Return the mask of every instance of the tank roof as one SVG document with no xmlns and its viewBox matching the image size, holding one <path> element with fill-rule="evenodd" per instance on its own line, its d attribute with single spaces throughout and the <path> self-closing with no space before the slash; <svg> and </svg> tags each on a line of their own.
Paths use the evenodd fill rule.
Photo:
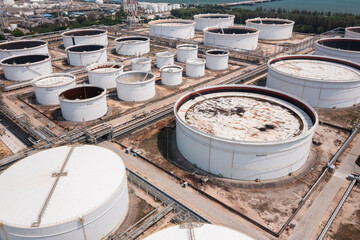
<svg viewBox="0 0 360 240">
<path fill-rule="evenodd" d="M 184 69 L 180 66 L 176 65 L 166 65 L 168 66 L 164 66 L 160 68 L 160 71 L 163 72 L 169 72 L 167 73 L 176 72 L 180 72 Z"/>
<path fill-rule="evenodd" d="M 228 51 L 219 49 L 212 49 L 207 51 L 206 50 L 206 55 L 228 55 L 229 53 Z"/>
<path fill-rule="evenodd" d="M 33 48 L 44 45 L 48 44 L 47 43 L 46 41 L 38 40 L 23 40 L 19 41 L 13 41 L 2 43 L 0 45 L 0 50 L 6 51 L 7 50 L 16 50 Z"/>
<path fill-rule="evenodd" d="M 123 84 L 136 84 L 149 82 L 155 80 L 155 76 L 154 74 L 150 72 L 136 71 L 129 71 L 121 74 L 117 77 L 116 81 Z"/>
<path fill-rule="evenodd" d="M 140 36 L 128 36 L 126 37 L 121 37 L 114 40 L 117 42 L 130 42 L 128 43 L 136 42 L 149 41 L 149 38 L 148 37 Z"/>
<path fill-rule="evenodd" d="M 235 15 L 225 14 L 220 14 L 208 13 L 206 14 L 202 14 L 194 15 L 194 18 L 203 18 L 218 19 L 231 18 L 235 18 Z"/>
<path fill-rule="evenodd" d="M 131 60 L 132 63 L 143 64 L 151 62 L 151 59 L 149 58 L 135 58 Z"/>
<path fill-rule="evenodd" d="M 16 65 L 28 64 L 37 63 L 51 58 L 47 55 L 17 55 L 19 56 L 14 56 L 6 58 L 1 61 L 1 64 Z"/>
<path fill-rule="evenodd" d="M 83 86 L 79 86 L 63 91 L 59 96 L 60 98 L 72 101 L 77 100 L 75 101 L 82 100 L 92 99 L 101 95 L 106 91 L 102 88 L 94 86 L 89 85 L 85 85 Z"/>
<path fill-rule="evenodd" d="M 294 21 L 286 19 L 270 18 L 256 18 L 252 19 L 249 19 L 245 21 L 248 22 L 261 24 L 276 25 L 293 24 L 294 24 Z"/>
<path fill-rule="evenodd" d="M 149 22 L 149 25 L 157 25 L 173 27 L 179 26 L 190 25 L 195 25 L 195 22 L 191 20 L 175 19 L 168 19 L 164 20 L 157 20 Z"/>
<path fill-rule="evenodd" d="M 75 46 L 71 46 L 65 49 L 68 51 L 75 52 L 88 52 L 100 50 L 105 48 L 104 46 L 100 45 L 73 45 Z"/>
<path fill-rule="evenodd" d="M 106 30 L 98 29 L 81 29 L 79 30 L 71 30 L 63 33 L 63 35 L 68 36 L 92 36 L 106 33 Z"/>
<path fill-rule="evenodd" d="M 87 71 L 90 71 L 94 73 L 106 73 L 115 72 L 119 71 L 123 69 L 123 65 L 121 63 L 115 62 L 109 62 L 105 63 L 96 63 L 92 64 L 87 67 Z"/>
<path fill-rule="evenodd" d="M 360 26 L 356 26 L 354 27 L 350 27 L 346 28 L 346 30 L 351 31 L 356 33 L 360 33 Z"/>
<path fill-rule="evenodd" d="M 0 191 L 7 194 L 0 194 L 0 222 L 15 226 L 13 225 L 29 228 L 36 221 L 56 178 L 56 174 L 59 174 L 66 158 L 68 158 L 62 176 L 60 176 L 57 184 L 43 214 L 40 227 L 55 225 L 59 223 L 76 219 L 95 210 L 108 200 L 121 184 L 126 174 L 123 162 L 117 154 L 111 151 L 101 147 L 89 145 L 78 146 L 74 146 L 72 153 L 70 154 L 72 146 L 65 146 L 54 148 L 37 153 L 26 158 L 18 162 L 9 168 L 0 175 Z"/>
<path fill-rule="evenodd" d="M 360 39 L 350 38 L 329 38 L 325 39 L 322 39 L 317 41 L 317 44 L 319 44 L 323 46 L 331 48 L 336 49 L 347 51 L 352 51 L 359 52 L 360 50 Z"/>
<path fill-rule="evenodd" d="M 259 30 L 254 28 L 246 27 L 227 27 L 223 28 L 217 27 L 210 27 L 204 30 L 211 33 L 225 34 L 224 35 L 242 34 L 248 34 L 255 33 L 259 32 Z"/>
<path fill-rule="evenodd" d="M 177 45 L 176 47 L 177 49 L 188 50 L 198 49 L 198 46 L 193 44 L 180 44 L 182 45 Z"/>
<path fill-rule="evenodd" d="M 61 73 L 54 73 L 56 74 L 51 74 L 39 77 L 33 80 L 33 86 L 38 87 L 56 87 L 65 85 L 71 83 L 75 81 L 75 76 L 71 74 Z"/>
</svg>

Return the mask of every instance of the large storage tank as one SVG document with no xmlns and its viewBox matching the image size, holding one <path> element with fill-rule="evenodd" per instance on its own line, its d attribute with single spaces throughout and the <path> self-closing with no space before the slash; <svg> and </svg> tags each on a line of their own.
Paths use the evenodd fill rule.
<svg viewBox="0 0 360 240">
<path fill-rule="evenodd" d="M 77 45 L 66 48 L 67 57 L 69 65 L 74 66 L 87 66 L 88 64 L 97 63 L 103 63 L 107 61 L 107 58 L 106 47 L 105 47 L 101 45 Z"/>
<path fill-rule="evenodd" d="M 195 22 L 191 20 L 173 19 L 168 19 L 164 20 L 157 20 L 149 22 L 150 34 L 150 36 L 155 36 L 169 38 L 185 39 L 189 39 L 194 38 L 195 34 Z"/>
<path fill-rule="evenodd" d="M 360 26 L 355 26 L 357 27 L 349 27 L 345 29 L 345 38 L 360 38 Z"/>
<path fill-rule="evenodd" d="M 2 59 L 0 63 L 3 69 L 4 75 L 7 80 L 16 81 L 27 81 L 43 75 L 52 73 L 51 57 L 47 55 L 17 55 L 19 56 L 14 56 Z"/>
<path fill-rule="evenodd" d="M 151 72 L 151 59 L 149 58 L 135 58 L 131 60 L 131 63 L 132 71 L 138 71 Z"/>
<path fill-rule="evenodd" d="M 106 89 L 116 88 L 116 78 L 119 74 L 123 72 L 123 66 L 121 63 L 115 62 L 106 62 L 104 63 L 96 63 L 89 65 L 86 69 L 88 73 L 89 83 L 96 86 Z"/>
<path fill-rule="evenodd" d="M 67 90 L 60 93 L 59 98 L 61 109 L 62 115 L 65 120 L 78 122 L 94 120 L 103 116 L 107 113 L 106 90 L 102 88 L 90 85 L 84 85 L 82 86 L 78 86 Z"/>
<path fill-rule="evenodd" d="M 271 18 L 253 18 L 255 19 L 250 19 L 246 20 L 246 26 L 260 30 L 259 37 L 259 39 L 266 40 L 283 40 L 291 38 L 292 36 L 293 29 L 295 22 L 290 20 L 285 19 Z"/>
<path fill-rule="evenodd" d="M 195 30 L 199 30 L 201 31 L 206 28 L 209 27 L 218 27 L 222 28 L 232 26 L 234 25 L 234 20 L 235 16 L 234 15 L 224 14 L 213 14 L 207 13 L 209 14 L 202 14 L 194 15 L 194 20 L 196 24 L 195 26 Z"/>
<path fill-rule="evenodd" d="M 159 52 L 155 54 L 156 58 L 156 67 L 159 68 L 164 67 L 162 66 L 173 65 L 174 63 L 174 56 L 175 54 L 171 52 Z"/>
<path fill-rule="evenodd" d="M 14 240 L 33 239 L 56 240 L 70 239 L 83 240 L 91 240 L 106 239 L 108 235 L 115 231 L 123 221 L 128 211 L 129 201 L 126 172 L 123 161 L 116 153 L 101 147 L 89 145 L 63 146 L 39 152 L 23 159 L 10 167 L 0 175 L 0 191 L 7 194 L 0 194 L 0 220 L 1 224 L 0 239 Z"/>
<path fill-rule="evenodd" d="M 117 95 L 119 99 L 126 101 L 144 101 L 149 99 L 155 96 L 155 76 L 152 72 L 132 71 L 128 71 L 130 72 L 125 72 L 121 74 L 117 77 Z"/>
<path fill-rule="evenodd" d="M 212 27 L 204 29 L 204 45 L 213 46 L 225 47 L 234 49 L 245 50 L 254 50 L 257 48 L 258 40 L 259 33 L 260 31 L 254 28 L 246 27 L 230 27 L 224 28 Z"/>
<path fill-rule="evenodd" d="M 128 37 L 122 37 L 118 38 L 115 40 L 116 48 L 116 53 L 120 55 L 129 56 L 138 56 L 149 53 L 150 51 L 150 40 L 148 37 L 140 36 L 132 36 Z"/>
<path fill-rule="evenodd" d="M 53 74 L 45 75 L 34 79 L 32 82 L 37 102 L 44 105 L 56 105 L 60 104 L 58 96 L 62 92 L 70 88 L 75 87 L 76 83 L 76 78 L 74 75 L 66 73 L 55 73 Z"/>
<path fill-rule="evenodd" d="M 315 43 L 315 55 L 318 55 L 334 57 L 349 60 L 360 64 L 360 39 L 346 38 L 328 38 L 319 40 Z"/>
<path fill-rule="evenodd" d="M 187 59 L 186 62 L 186 75 L 190 77 L 201 77 L 205 76 L 205 71 L 206 59 L 196 58 L 194 59 Z"/>
<path fill-rule="evenodd" d="M 187 59 L 193 59 L 198 57 L 198 46 L 193 44 L 182 44 L 176 46 L 177 52 L 177 61 L 180 62 L 185 63 Z"/>
<path fill-rule="evenodd" d="M 275 58 L 268 61 L 267 87 L 278 89 L 295 95 L 305 100 L 314 107 L 325 108 L 330 108 L 337 107 L 339 108 L 352 106 L 360 102 L 360 65 L 358 64 L 341 59 L 322 56 L 306 55 L 292 55 Z"/>
<path fill-rule="evenodd" d="M 48 47 L 48 43 L 46 41 L 40 40 L 22 40 L 18 41 L 14 41 L 6 42 L 0 44 L 0 60 L 11 56 L 22 55 L 49 55 Z"/>
<path fill-rule="evenodd" d="M 206 52 L 206 67 L 211 70 L 224 70 L 228 68 L 229 52 L 224 50 L 218 49 L 212 49 L 207 51 Z"/>
<path fill-rule="evenodd" d="M 182 73 L 183 69 L 181 66 L 173 65 L 167 65 L 169 66 L 164 66 L 160 69 L 161 75 L 161 81 L 163 85 L 173 86 L 180 85 L 182 82 Z"/>
<path fill-rule="evenodd" d="M 243 85 L 221 85 L 203 88 L 186 94 L 177 101 L 174 108 L 176 119 L 176 140 L 178 149 L 187 160 L 203 170 L 228 178 L 247 180 L 266 180 L 280 178 L 298 170 L 305 164 L 309 153 L 313 134 L 318 124 L 318 117 L 314 109 L 304 101 L 296 97 L 280 91 L 263 87 Z"/>
<path fill-rule="evenodd" d="M 240 240 L 254 240 L 254 239 L 246 235 L 232 229 L 216 225 L 210 224 L 188 223 L 190 224 L 186 224 L 169 227 L 153 234 L 145 238 L 144 240 L 195 240 Z"/>
<path fill-rule="evenodd" d="M 76 29 L 78 30 L 73 30 L 67 31 L 61 34 L 63 39 L 65 49 L 66 48 L 75 45 L 80 45 L 78 44 L 85 45 L 92 44 L 96 45 L 107 46 L 108 42 L 107 36 L 107 32 L 106 30 L 98 29 Z"/>
</svg>

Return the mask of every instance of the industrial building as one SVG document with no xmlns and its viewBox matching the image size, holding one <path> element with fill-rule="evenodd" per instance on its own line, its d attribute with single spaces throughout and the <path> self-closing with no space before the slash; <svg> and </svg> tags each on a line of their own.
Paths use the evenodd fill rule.
<svg viewBox="0 0 360 240">
<path fill-rule="evenodd" d="M 11 56 L 22 55 L 49 55 L 48 47 L 48 43 L 46 41 L 40 40 L 22 40 L 18 41 L 14 41 L 6 42 L 0 44 L 0 60 Z"/>
<path fill-rule="evenodd" d="M 261 87 L 245 85 L 224 85 L 201 88 L 183 95 L 176 103 L 174 107 L 174 112 L 176 119 L 176 140 L 177 146 L 182 155 L 191 163 L 203 170 L 222 177 L 245 180 L 254 180 L 259 179 L 264 180 L 280 178 L 298 170 L 305 164 L 309 153 L 313 135 L 318 123 L 318 115 L 310 105 L 296 97 L 277 90 Z"/>
<path fill-rule="evenodd" d="M 6 194 L 0 194 L 0 220 L 1 224 L 0 239 L 14 240 L 25 239 L 76 239 L 93 240 L 104 239 L 115 230 L 123 221 L 128 211 L 129 199 L 125 166 L 122 160 L 116 153 L 101 147 L 89 145 L 79 145 L 75 146 L 63 146 L 39 152 L 23 159 L 9 168 L 0 175 L 0 190 Z"/>
<path fill-rule="evenodd" d="M 316 40 L 315 47 L 315 55 L 319 55 L 339 58 L 355 62 L 359 64 L 360 64 L 360 39 L 348 38 L 325 38 L 317 41 Z"/>
<path fill-rule="evenodd" d="M 214 27 L 214 26 L 222 28 L 223 28 L 235 25 L 234 24 L 235 15 L 223 14 L 213 14 L 207 13 L 209 14 L 202 14 L 194 15 L 195 26 L 195 30 L 197 30 L 201 31 L 206 28 L 209 27 Z"/>
<path fill-rule="evenodd" d="M 107 31 L 102 29 L 75 29 L 77 30 L 73 30 L 67 31 L 61 34 L 63 39 L 65 49 L 66 48 L 76 45 L 96 45 L 107 46 L 108 42 L 107 35 Z"/>
<path fill-rule="evenodd" d="M 307 55 L 291 55 L 272 59 L 268 61 L 268 66 L 267 87 L 278 89 L 297 96 L 303 99 L 314 107 L 323 108 L 338 108 L 349 107 L 360 103 L 360 65 L 354 62 L 347 61 L 342 59 L 323 56 Z"/>
<path fill-rule="evenodd" d="M 264 40 L 283 40 L 291 38 L 292 36 L 293 29 L 295 22 L 287 19 L 269 18 L 253 18 L 255 19 L 250 19 L 246 20 L 246 26 L 249 27 L 257 29 L 260 31 L 259 35 L 259 39 Z"/>
<path fill-rule="evenodd" d="M 164 20 L 157 20 L 149 22 L 149 24 L 150 36 L 154 36 L 167 38 L 184 39 L 190 39 L 194 38 L 195 34 L 195 22 L 191 20 L 175 19 L 168 19 Z"/>
</svg>

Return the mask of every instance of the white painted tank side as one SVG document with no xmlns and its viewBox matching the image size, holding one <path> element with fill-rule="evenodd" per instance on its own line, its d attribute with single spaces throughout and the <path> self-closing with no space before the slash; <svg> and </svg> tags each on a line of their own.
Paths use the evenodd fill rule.
<svg viewBox="0 0 360 240">
<path fill-rule="evenodd" d="M 158 52 L 160 53 L 156 53 L 156 67 L 160 69 L 161 67 L 169 65 L 173 65 L 174 63 L 174 54 L 170 52 Z"/>
<path fill-rule="evenodd" d="M 205 76 L 205 68 L 206 60 L 204 59 L 189 59 L 187 60 L 186 61 L 186 75 L 190 77 L 201 77 Z"/>
<path fill-rule="evenodd" d="M 180 62 L 185 63 L 187 59 L 193 59 L 197 58 L 198 54 L 198 47 L 197 45 L 189 44 L 184 44 L 180 45 L 177 45 L 177 61 Z"/>
<path fill-rule="evenodd" d="M 222 50 L 213 49 L 206 52 L 206 67 L 211 70 L 224 70 L 228 68 L 229 53 Z M 225 53 L 223 54 L 212 54 L 212 51 L 221 51 Z"/>
<path fill-rule="evenodd" d="M 265 24 L 252 22 L 252 20 L 259 20 L 257 19 L 249 19 L 247 20 L 246 21 L 246 26 L 249 27 L 255 28 L 259 30 L 260 30 L 259 37 L 259 39 L 266 40 L 283 40 L 288 39 L 292 37 L 293 27 L 294 27 L 294 23 L 293 21 L 289 21 L 289 23 L 279 24 Z M 267 19 L 262 19 L 265 20 L 273 20 L 269 18 Z M 272 19 L 275 20 L 283 20 L 281 19 Z"/>
<path fill-rule="evenodd" d="M 43 42 L 44 44 L 40 46 L 29 48 L 20 49 L 16 49 L 8 50 L 0 49 L 0 61 L 5 58 L 12 56 L 23 55 L 49 55 L 48 44 L 47 42 L 40 40 L 35 40 L 38 41 Z M 16 42 L 21 42 L 19 41 L 13 41 Z M 8 43 L 12 43 L 10 42 L 5 42 Z M 22 41 L 25 42 L 27 41 Z"/>
<path fill-rule="evenodd" d="M 83 31 L 81 30 L 73 30 L 66 32 L 62 33 L 62 36 L 65 48 L 76 45 L 99 45 L 106 46 L 108 45 L 107 32 L 101 33 L 95 35 L 81 36 L 77 36 L 65 35 L 66 33 L 70 33 L 76 31 Z M 85 29 L 87 30 L 91 30 L 93 29 Z M 95 29 L 93 30 L 98 30 L 99 29 Z"/>
<path fill-rule="evenodd" d="M 360 27 L 349 27 L 345 29 L 345 38 L 360 38 L 360 32 L 356 32 L 352 30 L 356 29 L 360 29 Z"/>
<path fill-rule="evenodd" d="M 88 66 L 87 69 L 89 81 L 90 84 L 106 89 L 116 88 L 116 80 L 117 76 L 123 72 L 123 66 L 121 63 L 115 62 L 106 62 L 104 63 L 95 63 Z M 97 70 L 99 67 L 103 69 L 107 69 L 107 67 L 111 68 L 111 70 L 107 71 L 101 71 Z M 111 67 L 116 66 L 115 65 L 120 67 L 116 69 L 115 69 Z"/>
<path fill-rule="evenodd" d="M 129 72 L 125 72 L 119 75 L 117 79 L 117 95 L 119 99 L 126 101 L 144 101 L 149 99 L 155 96 L 155 74 L 148 72 L 134 71 Z M 126 80 L 134 74 L 141 74 L 142 77 L 137 80 L 133 82 L 129 82 Z M 149 80 L 143 81 L 141 80 L 147 75 L 152 76 Z"/>
<path fill-rule="evenodd" d="M 132 71 L 138 71 L 151 72 L 151 59 L 149 58 L 135 58 L 131 60 Z"/>
<path fill-rule="evenodd" d="M 93 51 L 75 52 L 71 51 L 71 47 L 66 49 L 67 57 L 70 65 L 73 66 L 86 66 L 93 63 L 103 63 L 107 61 L 107 57 L 106 48 L 101 49 L 99 50 Z"/>
<path fill-rule="evenodd" d="M 8 64 L 1 64 L 2 66 L 5 77 L 7 80 L 16 81 L 28 81 L 40 76 L 48 74 L 51 74 L 53 70 L 52 71 L 51 57 L 49 56 L 48 58 L 42 61 L 34 63 L 20 64 L 16 64 L 12 65 Z M 9 58 L 4 58 L 3 61 L 7 59 Z"/>
<path fill-rule="evenodd" d="M 259 31 L 253 33 L 241 34 L 228 34 L 212 33 L 206 30 L 205 28 L 204 33 L 204 45 L 211 46 L 225 47 L 230 48 L 244 50 L 255 50 L 257 47 L 258 41 Z"/>
<path fill-rule="evenodd" d="M 194 20 L 196 24 L 195 26 L 195 30 L 197 30 L 201 31 L 206 28 L 215 26 L 223 28 L 226 27 L 233 26 L 234 24 L 234 20 L 235 16 L 234 15 L 222 14 L 201 14 L 197 15 L 194 15 Z M 221 16 L 218 18 L 214 18 L 210 16 Z"/>
<path fill-rule="evenodd" d="M 326 56 L 344 59 L 355 62 L 359 64 L 360 64 L 360 51 L 355 51 L 347 50 L 325 46 L 321 44 L 319 44 L 319 41 L 326 40 L 332 40 L 330 39 L 321 39 L 323 40 L 318 40 L 315 44 L 315 51 L 314 55 Z M 358 44 L 360 44 L 360 39 L 356 41 L 358 41 Z M 342 38 L 341 40 L 347 40 L 343 38 Z M 350 41 L 350 38 L 346 38 L 349 39 Z"/>
<path fill-rule="evenodd" d="M 194 22 L 190 20 L 180 20 L 176 19 L 172 20 L 173 19 L 169 20 L 161 20 L 151 21 L 149 24 L 150 32 L 150 36 L 155 36 L 168 38 L 189 39 L 194 38 L 195 34 L 195 22 Z M 176 24 L 176 22 L 183 23 L 187 23 L 185 24 Z M 171 24 L 173 21 L 175 24 Z M 168 25 L 163 25 L 166 24 Z"/>
<path fill-rule="evenodd" d="M 170 86 L 174 86 L 179 85 L 183 82 L 182 81 L 183 68 L 179 66 L 175 65 L 168 65 L 170 66 L 165 66 L 160 69 L 161 73 L 161 80 L 162 84 Z"/>
<path fill-rule="evenodd" d="M 122 39 L 126 39 L 129 37 L 123 37 L 115 40 L 116 48 L 116 53 L 120 55 L 127 56 L 138 56 L 146 54 L 150 52 L 150 38 L 145 41 L 117 41 Z M 145 37 L 140 37 L 143 38 Z"/>
<path fill-rule="evenodd" d="M 59 74 L 54 74 L 48 75 L 34 79 L 34 82 L 41 79 L 48 78 L 65 78 L 72 79 L 65 83 L 66 84 L 62 84 L 59 86 L 51 86 L 51 85 L 44 87 L 40 87 L 33 83 L 34 90 L 37 102 L 40 104 L 45 105 L 56 105 L 60 104 L 59 99 L 59 94 L 64 91 L 70 88 L 75 87 L 76 84 L 75 79 L 76 79 L 74 75 L 69 74 L 57 73 Z"/>
</svg>

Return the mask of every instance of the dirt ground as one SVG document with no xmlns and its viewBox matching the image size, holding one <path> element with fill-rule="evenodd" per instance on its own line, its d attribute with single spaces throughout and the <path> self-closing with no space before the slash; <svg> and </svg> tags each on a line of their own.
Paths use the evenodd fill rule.
<svg viewBox="0 0 360 240">
<path fill-rule="evenodd" d="M 268 181 L 260 183 L 219 178 L 198 169 L 184 159 L 177 150 L 175 140 L 175 125 L 172 118 L 159 122 L 152 127 L 133 135 L 119 141 L 126 146 L 131 146 L 138 151 L 140 154 L 149 159 L 154 163 L 181 178 L 247 216 L 275 231 L 278 231 L 297 206 L 301 198 L 316 180 L 325 165 L 336 151 L 348 135 L 348 133 L 326 126 L 320 125 L 314 135 L 315 142 L 312 146 L 309 158 L 304 167 L 290 176 L 274 181 Z M 204 176 L 209 179 L 206 184 L 202 183 Z M 168 144 L 166 139 L 169 139 Z"/>
<path fill-rule="evenodd" d="M 0 140 L 0 159 L 11 155 L 13 154 L 7 146 Z"/>
<path fill-rule="evenodd" d="M 360 105 L 357 105 L 357 106 L 339 109 L 317 109 L 318 114 L 320 118 L 324 121 L 340 126 L 347 128 L 353 128 L 358 122 L 359 124 L 360 116 Z"/>
</svg>

